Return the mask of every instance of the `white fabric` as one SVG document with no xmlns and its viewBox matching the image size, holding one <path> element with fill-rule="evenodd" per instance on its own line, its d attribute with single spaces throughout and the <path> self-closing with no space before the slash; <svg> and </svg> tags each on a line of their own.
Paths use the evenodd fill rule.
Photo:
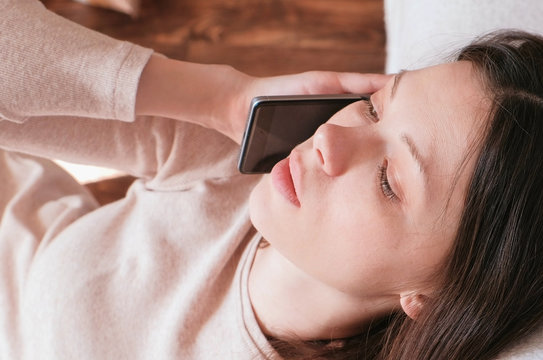
<svg viewBox="0 0 543 360">
<path fill-rule="evenodd" d="M 447 1 L 425 0 L 410 1 L 400 0 L 385 0 L 385 12 L 387 43 L 387 52 L 386 73 L 395 73 L 402 69 L 414 69 L 439 63 L 453 55 L 457 50 L 474 39 L 474 37 L 495 30 L 506 28 L 516 28 L 534 32 L 543 33 L 543 1 L 537 0 L 518 1 L 514 0 L 455 0 Z"/>
</svg>

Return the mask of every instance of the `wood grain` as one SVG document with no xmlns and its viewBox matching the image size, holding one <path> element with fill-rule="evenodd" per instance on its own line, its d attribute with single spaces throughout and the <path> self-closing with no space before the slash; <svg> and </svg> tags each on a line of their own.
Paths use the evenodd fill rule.
<svg viewBox="0 0 543 360">
<path fill-rule="evenodd" d="M 83 25 L 97 30 L 119 39 L 131 41 L 154 49 L 168 56 L 189 61 L 208 63 L 226 63 L 253 75 L 271 75 L 317 69 L 343 71 L 380 72 L 384 71 L 385 41 L 383 6 L 382 0 L 155 0 L 143 1 L 141 15 L 136 19 L 112 11 L 93 8 L 68 0 L 42 0 L 52 10 Z"/>
</svg>

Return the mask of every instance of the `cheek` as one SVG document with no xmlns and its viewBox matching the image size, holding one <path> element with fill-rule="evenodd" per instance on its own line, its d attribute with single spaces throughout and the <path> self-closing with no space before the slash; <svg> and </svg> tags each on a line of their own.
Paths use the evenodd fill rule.
<svg viewBox="0 0 543 360">
<path fill-rule="evenodd" d="M 364 116 L 367 112 L 367 105 L 364 101 L 359 101 L 349 105 L 338 112 L 331 117 L 328 121 L 328 123 L 342 126 L 347 127 L 355 127 L 361 125 L 361 121 L 360 119 L 362 113 Z"/>
<path fill-rule="evenodd" d="M 281 242 L 283 238 L 288 238 L 290 233 L 296 232 L 294 219 L 296 215 L 296 208 L 290 204 L 280 195 L 276 191 L 271 183 L 271 176 L 265 175 L 251 193 L 249 200 L 249 213 L 252 224 L 265 239 L 273 245 L 277 242 Z"/>
<path fill-rule="evenodd" d="M 252 223 L 259 232 L 262 233 L 262 229 L 265 229 L 269 226 L 265 220 L 270 218 L 269 212 L 267 215 L 267 207 L 263 205 L 268 201 L 270 195 L 266 190 L 264 182 L 266 177 L 263 177 L 257 185 L 253 190 L 250 195 L 249 202 L 249 208 L 250 218 Z"/>
</svg>

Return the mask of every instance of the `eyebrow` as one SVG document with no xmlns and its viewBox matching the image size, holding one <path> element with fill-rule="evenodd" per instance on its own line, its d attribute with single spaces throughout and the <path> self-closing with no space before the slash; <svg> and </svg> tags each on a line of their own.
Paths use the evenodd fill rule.
<svg viewBox="0 0 543 360">
<path fill-rule="evenodd" d="M 427 176 L 425 168 L 425 162 L 420 152 L 416 146 L 415 142 L 407 134 L 403 133 L 401 136 L 402 140 L 408 147 L 410 153 L 417 164 L 420 172 L 423 176 L 426 183 L 427 181 Z M 402 78 L 408 71 L 402 68 L 394 77 L 393 84 L 391 90 L 390 99 L 392 100 L 396 92 Z"/>
<path fill-rule="evenodd" d="M 394 76 L 393 85 L 392 85 L 390 97 L 391 99 L 392 100 L 396 92 L 399 85 L 401 79 L 406 72 L 407 74 L 407 70 L 403 69 L 402 69 Z"/>
<path fill-rule="evenodd" d="M 401 136 L 402 141 L 407 145 L 410 153 L 412 157 L 415 161 L 418 167 L 420 173 L 422 174 L 424 183 L 427 184 L 428 180 L 426 168 L 426 162 L 420 152 L 412 138 L 407 135 L 406 133 L 402 133 Z M 400 82 L 402 78 L 408 71 L 402 68 L 394 77 L 393 84 L 391 90 L 390 96 L 390 100 L 392 100 L 396 92 Z"/>
<path fill-rule="evenodd" d="M 416 146 L 415 142 L 413 141 L 411 137 L 404 133 L 402 133 L 401 138 L 404 143 L 407 144 L 410 153 L 413 158 L 418 166 L 419 170 L 419 171 L 423 176 L 425 184 L 428 182 L 426 168 L 425 164 L 426 164 L 425 160 Z"/>
</svg>

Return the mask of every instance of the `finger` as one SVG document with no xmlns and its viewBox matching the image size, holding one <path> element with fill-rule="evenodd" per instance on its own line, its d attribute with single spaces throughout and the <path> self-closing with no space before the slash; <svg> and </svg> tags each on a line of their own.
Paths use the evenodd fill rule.
<svg viewBox="0 0 543 360">
<path fill-rule="evenodd" d="M 392 75 L 376 74 L 369 74 L 347 73 L 338 73 L 337 75 L 338 81 L 343 91 L 343 92 L 354 93 L 372 93 L 377 91 L 384 87 L 389 80 L 393 77 Z"/>
</svg>

